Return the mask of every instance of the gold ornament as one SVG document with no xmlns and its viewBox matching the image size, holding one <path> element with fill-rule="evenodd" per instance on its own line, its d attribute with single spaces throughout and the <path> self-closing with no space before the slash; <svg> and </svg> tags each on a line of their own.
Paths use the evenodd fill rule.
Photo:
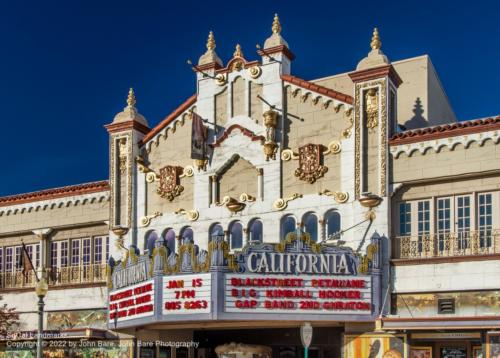
<svg viewBox="0 0 500 358">
<path fill-rule="evenodd" d="M 258 66 L 254 66 L 249 69 L 250 77 L 254 79 L 258 78 L 261 75 L 262 71 L 260 67 Z"/>
<path fill-rule="evenodd" d="M 365 103 L 366 123 L 366 127 L 370 129 L 375 129 L 378 125 L 378 91 L 374 88 L 369 88 L 365 93 Z"/>
<path fill-rule="evenodd" d="M 127 99 L 127 105 L 130 107 L 134 107 L 136 103 L 136 99 L 135 94 L 133 88 L 130 88 L 129 91 Z"/>
<path fill-rule="evenodd" d="M 275 14 L 272 26 L 272 32 L 275 34 L 280 34 L 282 30 L 280 22 L 278 15 L 279 14 Z"/>
<path fill-rule="evenodd" d="M 162 213 L 157 211 L 151 215 L 144 216 L 140 218 L 140 223 L 141 227 L 148 227 L 151 222 L 151 220 L 157 217 L 162 216 Z"/>
<path fill-rule="evenodd" d="M 240 44 L 237 44 L 235 50 L 234 54 L 233 52 L 233 57 L 238 57 L 243 58 L 244 56 L 242 52 L 242 50 Z"/>
<path fill-rule="evenodd" d="M 173 212 L 178 215 L 184 215 L 191 221 L 196 221 L 199 217 L 199 212 L 196 210 L 187 210 L 180 208 Z"/>
<path fill-rule="evenodd" d="M 304 197 L 302 196 L 304 195 L 297 193 L 295 193 L 291 196 L 287 198 L 279 198 L 273 203 L 273 207 L 277 210 L 284 210 L 287 206 L 289 201 L 295 200 L 295 199 Z"/>
<path fill-rule="evenodd" d="M 216 48 L 216 45 L 214 35 L 212 31 L 210 31 L 208 37 L 206 45 L 207 50 L 212 51 Z"/>
<path fill-rule="evenodd" d="M 319 195 L 324 195 L 333 197 L 335 201 L 336 201 L 339 203 L 344 203 L 348 200 L 349 196 L 347 192 L 331 191 L 327 189 L 326 189 L 321 192 L 319 192 Z"/>
<path fill-rule="evenodd" d="M 229 196 L 225 196 L 222 201 L 223 202 L 216 203 L 217 206 L 226 206 L 227 209 L 233 213 L 233 214 L 241 211 L 246 207 L 245 203 L 241 202 L 236 199 Z"/>
<path fill-rule="evenodd" d="M 376 28 L 374 28 L 372 38 L 370 45 L 372 49 L 373 50 L 380 49 L 382 45 L 379 35 L 378 29 Z"/>
</svg>

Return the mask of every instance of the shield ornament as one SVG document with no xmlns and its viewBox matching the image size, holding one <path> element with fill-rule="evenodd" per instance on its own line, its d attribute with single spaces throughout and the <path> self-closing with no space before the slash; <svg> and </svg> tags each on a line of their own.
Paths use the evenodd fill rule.
<svg viewBox="0 0 500 358">
<path fill-rule="evenodd" d="M 185 188 L 179 184 L 179 180 L 180 168 L 176 166 L 165 166 L 159 170 L 159 186 L 157 192 L 161 197 L 171 201 L 176 197 L 180 195 Z"/>
<path fill-rule="evenodd" d="M 295 171 L 295 176 L 302 180 L 306 181 L 311 184 L 324 175 L 328 171 L 328 167 L 321 164 L 322 155 L 323 151 L 322 149 L 322 145 L 314 144 L 308 144 L 299 148 L 299 167 Z"/>
</svg>

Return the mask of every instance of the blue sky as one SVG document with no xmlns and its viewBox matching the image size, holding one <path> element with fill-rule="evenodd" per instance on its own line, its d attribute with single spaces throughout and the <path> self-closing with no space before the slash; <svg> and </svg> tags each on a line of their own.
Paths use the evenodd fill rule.
<svg viewBox="0 0 500 358">
<path fill-rule="evenodd" d="M 300 78 L 311 79 L 352 70 L 368 51 L 372 27 L 379 26 L 385 52 L 392 61 L 424 54 L 430 55 L 457 115 L 461 120 L 500 114 L 498 83 L 500 79 L 500 6 L 494 2 L 428 1 L 409 2 L 403 1 L 263 1 L 241 2 L 228 1 L 208 2 L 182 1 L 95 1 L 91 0 L 51 1 L 2 1 L 0 16 L 0 37 L 1 43 L 0 70 L 1 138 L 5 163 L 0 176 L 0 196 L 108 178 L 108 136 L 104 127 L 124 107 L 128 87 L 133 86 L 136 91 L 139 109 L 153 127 L 195 91 L 195 76 L 186 64 L 188 57 L 196 61 L 204 51 L 208 30 L 214 30 L 219 55 L 225 62 L 230 58 L 236 43 L 240 43 L 247 59 L 257 59 L 255 43 L 262 44 L 269 35 L 273 14 L 278 11 L 282 22 L 283 35 L 296 55 L 291 72 Z"/>
</svg>

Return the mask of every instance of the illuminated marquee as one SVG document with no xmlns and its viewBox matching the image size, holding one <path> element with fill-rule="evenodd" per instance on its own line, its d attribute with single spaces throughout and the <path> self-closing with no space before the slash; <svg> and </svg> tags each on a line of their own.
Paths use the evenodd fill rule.
<svg viewBox="0 0 500 358">
<path fill-rule="evenodd" d="M 118 322 L 133 319 L 154 316 L 154 280 L 150 280 L 129 287 L 110 292 L 109 301 L 109 320 Z"/>
<path fill-rule="evenodd" d="M 164 315 L 188 314 L 197 313 L 209 313 L 211 310 L 211 274 L 200 274 L 196 275 L 191 275 L 171 276 L 163 277 L 163 299 L 162 306 Z"/>
<path fill-rule="evenodd" d="M 371 276 L 348 277 L 342 276 L 310 276 L 296 277 L 285 275 L 250 275 L 229 274 L 225 276 L 225 312 L 260 313 L 285 313 L 332 314 L 336 313 L 349 314 L 371 314 Z"/>
<path fill-rule="evenodd" d="M 379 250 L 380 238 L 372 238 L 362 254 L 349 247 L 316 243 L 305 233 L 299 231 L 288 234 L 279 244 L 261 243 L 244 246 L 243 251 L 232 254 L 223 238 L 216 238 L 209 243 L 208 251 L 197 250 L 192 243 L 180 246 L 178 255 L 166 255 L 165 247 L 157 246 L 151 256 L 146 255 L 114 266 L 108 283 L 116 287 L 110 291 L 110 305 L 109 326 L 126 327 L 158 322 L 228 320 L 274 320 L 278 319 L 301 321 L 313 320 L 322 321 L 373 321 L 380 311 L 381 260 Z"/>
</svg>

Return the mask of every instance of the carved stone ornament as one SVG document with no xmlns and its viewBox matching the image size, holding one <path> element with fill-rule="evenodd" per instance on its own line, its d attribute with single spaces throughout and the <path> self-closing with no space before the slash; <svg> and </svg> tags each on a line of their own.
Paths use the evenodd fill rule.
<svg viewBox="0 0 500 358">
<path fill-rule="evenodd" d="M 308 144 L 299 148 L 299 167 L 295 171 L 295 176 L 302 180 L 306 181 L 311 184 L 324 175 L 328 171 L 328 167 L 321 164 L 322 152 L 323 154 L 322 146 L 317 144 Z"/>
<path fill-rule="evenodd" d="M 254 66 L 249 69 L 249 71 L 250 77 L 254 79 L 258 78 L 261 75 L 262 71 L 260 67 L 258 66 Z"/>
<path fill-rule="evenodd" d="M 159 184 L 157 192 L 161 197 L 171 201 L 178 196 L 183 192 L 184 188 L 183 186 L 179 184 L 179 176 L 182 168 L 175 166 L 166 166 L 160 169 L 159 178 Z"/>
<path fill-rule="evenodd" d="M 366 127 L 370 129 L 375 129 L 378 125 L 378 92 L 375 88 L 371 88 L 365 92 L 365 103 L 366 123 Z"/>
<path fill-rule="evenodd" d="M 121 138 L 119 141 L 119 151 L 118 149 L 119 157 L 119 169 L 121 174 L 125 174 L 127 167 L 128 150 L 129 150 L 126 138 Z"/>
</svg>

